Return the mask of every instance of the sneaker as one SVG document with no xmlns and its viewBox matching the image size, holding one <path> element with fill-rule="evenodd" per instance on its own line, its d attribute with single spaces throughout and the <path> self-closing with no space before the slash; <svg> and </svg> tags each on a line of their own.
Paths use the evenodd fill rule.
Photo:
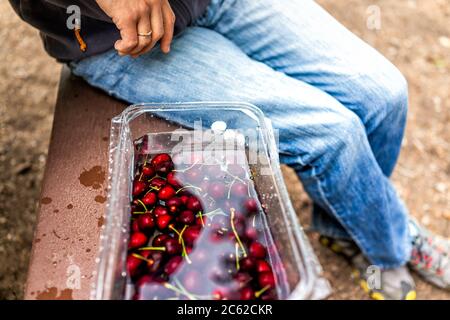
<svg viewBox="0 0 450 320">
<path fill-rule="evenodd" d="M 410 222 L 410 232 L 413 239 L 413 247 L 411 257 L 409 264 L 410 268 L 415 271 L 428 282 L 442 289 L 450 290 L 450 241 L 446 239 L 433 234 L 421 226 L 416 221 L 412 220 Z"/>
<path fill-rule="evenodd" d="M 353 268 L 352 275 L 354 279 L 358 282 L 361 287 L 372 299 L 379 300 L 416 300 L 415 283 L 406 267 L 382 270 L 372 265 L 365 257 L 360 249 L 353 241 L 336 239 L 320 236 L 319 240 L 321 244 L 330 249 L 330 250 L 346 259 Z"/>
</svg>

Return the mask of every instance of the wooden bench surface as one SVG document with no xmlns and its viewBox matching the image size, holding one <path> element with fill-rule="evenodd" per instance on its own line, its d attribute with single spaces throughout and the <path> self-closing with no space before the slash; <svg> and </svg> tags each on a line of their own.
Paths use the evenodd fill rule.
<svg viewBox="0 0 450 320">
<path fill-rule="evenodd" d="M 94 274 L 100 230 L 104 222 L 104 208 L 106 199 L 107 167 L 110 127 L 110 119 L 119 114 L 127 105 L 86 84 L 83 80 L 71 75 L 67 68 L 63 68 L 55 111 L 53 126 L 46 167 L 43 180 L 40 202 L 25 292 L 25 299 L 89 299 Z M 155 119 L 152 127 L 167 127 L 168 123 L 161 120 Z"/>
</svg>

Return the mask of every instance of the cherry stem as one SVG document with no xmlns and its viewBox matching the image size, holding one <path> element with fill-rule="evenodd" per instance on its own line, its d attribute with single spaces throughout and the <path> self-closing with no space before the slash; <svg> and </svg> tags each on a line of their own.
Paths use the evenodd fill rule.
<svg viewBox="0 0 450 320">
<path fill-rule="evenodd" d="M 184 241 L 184 240 L 182 237 L 183 232 L 184 232 L 187 227 L 187 225 L 185 225 L 182 230 L 183 231 L 179 232 L 172 226 L 169 226 L 169 228 L 175 232 L 179 237 L 179 243 L 181 243 L 182 249 L 182 256 L 185 257 L 185 258 L 188 263 L 189 264 L 193 263 L 192 262 L 189 257 L 187 253 L 186 248 Z"/>
<path fill-rule="evenodd" d="M 143 206 L 146 212 L 148 211 L 148 210 L 145 204 L 139 199 L 138 202 L 139 203 Z"/>
<path fill-rule="evenodd" d="M 145 214 L 145 212 L 132 212 L 132 214 Z"/>
<path fill-rule="evenodd" d="M 157 251 L 164 251 L 167 249 L 164 247 L 153 247 L 149 246 L 151 247 L 143 247 L 138 249 L 138 250 L 142 250 L 146 251 L 150 250 Z"/>
<path fill-rule="evenodd" d="M 236 267 L 237 271 L 241 270 L 240 269 L 239 258 L 239 247 L 238 243 L 235 243 L 235 251 Z"/>
<path fill-rule="evenodd" d="M 164 283 L 164 287 L 177 293 L 185 296 L 192 300 L 197 300 L 194 296 L 185 290 L 184 291 L 174 286 L 169 283 L 165 282 L 167 283 Z"/>
<path fill-rule="evenodd" d="M 268 285 L 266 286 L 260 290 L 256 292 L 255 293 L 255 297 L 258 298 L 265 292 L 269 289 L 270 289 L 270 285 Z"/>
<path fill-rule="evenodd" d="M 230 199 L 231 195 L 231 189 L 233 184 L 235 183 L 236 179 L 236 177 L 230 184 L 228 189 L 227 198 L 228 199 Z"/>
<path fill-rule="evenodd" d="M 134 256 L 136 258 L 147 262 L 150 263 L 150 262 L 153 263 L 153 260 L 150 260 L 144 257 L 143 256 L 136 253 L 133 253 L 132 256 Z"/>
<path fill-rule="evenodd" d="M 199 160 L 197 161 L 189 167 L 181 170 L 177 170 L 175 169 L 171 171 L 175 172 L 178 172 L 183 173 L 194 167 L 194 166 L 198 164 Z"/>
<path fill-rule="evenodd" d="M 186 185 L 188 186 L 185 186 L 176 191 L 176 195 L 177 194 L 182 191 L 189 188 L 198 189 L 196 190 L 202 191 L 202 189 L 198 187 L 190 185 Z"/>
<path fill-rule="evenodd" d="M 239 236 L 237 232 L 234 224 L 235 210 L 234 208 L 230 208 L 231 218 L 230 217 L 230 222 L 233 232 L 240 247 L 243 252 L 244 257 L 247 257 L 247 253 L 244 246 L 243 245 Z"/>
<path fill-rule="evenodd" d="M 203 218 L 202 211 L 199 211 L 198 214 L 201 221 L 203 228 L 205 226 Z"/>
</svg>

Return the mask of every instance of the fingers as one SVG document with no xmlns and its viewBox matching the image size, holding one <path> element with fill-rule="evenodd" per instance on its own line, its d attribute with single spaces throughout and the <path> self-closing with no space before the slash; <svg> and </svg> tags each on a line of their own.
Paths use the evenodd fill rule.
<svg viewBox="0 0 450 320">
<path fill-rule="evenodd" d="M 152 6 L 151 19 L 152 35 L 152 39 L 150 47 L 153 48 L 158 41 L 163 37 L 164 33 L 164 27 L 162 11 L 161 6 L 154 6 L 153 8 Z"/>
<path fill-rule="evenodd" d="M 137 25 L 138 39 L 138 44 L 130 53 L 130 55 L 135 56 L 139 55 L 142 51 L 152 43 L 152 36 L 139 36 L 139 33 L 144 34 L 148 33 L 148 32 L 152 31 L 151 23 L 150 18 L 150 13 L 142 15 Z"/>
<path fill-rule="evenodd" d="M 128 54 L 138 45 L 137 28 L 137 21 L 136 17 L 128 16 L 130 17 L 122 17 L 119 21 L 114 21 L 120 32 L 121 38 L 115 44 L 115 49 L 122 55 Z"/>
<path fill-rule="evenodd" d="M 169 53 L 170 49 L 170 45 L 172 41 L 174 32 L 175 19 L 175 15 L 172 10 L 168 2 L 164 0 L 162 8 L 163 19 L 164 34 L 160 42 L 161 50 L 165 53 Z"/>
</svg>

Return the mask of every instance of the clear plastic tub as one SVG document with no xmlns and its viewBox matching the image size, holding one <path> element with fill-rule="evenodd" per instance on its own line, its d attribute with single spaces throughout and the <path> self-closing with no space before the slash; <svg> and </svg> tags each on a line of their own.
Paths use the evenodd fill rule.
<svg viewBox="0 0 450 320">
<path fill-rule="evenodd" d="M 97 261 L 98 266 L 91 296 L 92 299 L 207 299 L 222 298 L 222 293 L 233 299 L 240 299 L 246 286 L 252 298 L 297 299 L 317 299 L 326 297 L 330 291 L 328 283 L 321 275 L 322 270 L 300 225 L 292 206 L 281 174 L 275 137 L 270 122 L 256 106 L 242 103 L 215 102 L 211 103 L 147 104 L 130 106 L 112 120 L 110 144 L 108 199 Z M 169 272 L 166 267 L 161 267 L 149 276 L 150 264 L 156 261 L 153 256 L 163 256 L 166 266 L 171 258 L 168 247 L 151 245 L 153 240 L 161 232 L 177 240 L 176 266 Z M 157 174 L 168 184 L 167 172 L 171 170 L 180 185 L 171 189 L 177 191 L 172 197 L 186 200 L 184 205 L 170 207 L 169 199 L 163 199 L 161 188 L 154 180 Z M 130 248 L 130 233 L 139 230 L 141 215 L 151 215 L 153 223 L 150 233 L 146 233 L 145 245 Z M 170 226 L 159 224 L 156 205 L 174 209 Z M 244 268 L 256 268 L 244 258 L 261 263 L 263 269 L 269 269 L 275 281 L 273 286 L 256 271 L 249 271 Z M 136 194 L 135 185 L 142 182 L 146 186 L 145 195 L 154 192 L 157 196 L 157 203 L 147 206 L 142 203 L 144 193 Z M 196 222 L 180 223 L 181 210 L 193 211 Z M 158 165 L 156 158 L 162 154 L 169 154 L 173 159 L 168 168 Z M 143 261 L 135 275 L 128 264 L 131 255 Z M 186 237 L 190 226 L 201 234 L 190 244 Z M 201 207 L 193 209 L 185 203 L 191 198 L 201 200 Z M 147 177 L 141 170 L 147 165 L 160 171 Z M 254 242 L 263 245 L 263 256 L 258 257 L 258 247 Z"/>
</svg>

